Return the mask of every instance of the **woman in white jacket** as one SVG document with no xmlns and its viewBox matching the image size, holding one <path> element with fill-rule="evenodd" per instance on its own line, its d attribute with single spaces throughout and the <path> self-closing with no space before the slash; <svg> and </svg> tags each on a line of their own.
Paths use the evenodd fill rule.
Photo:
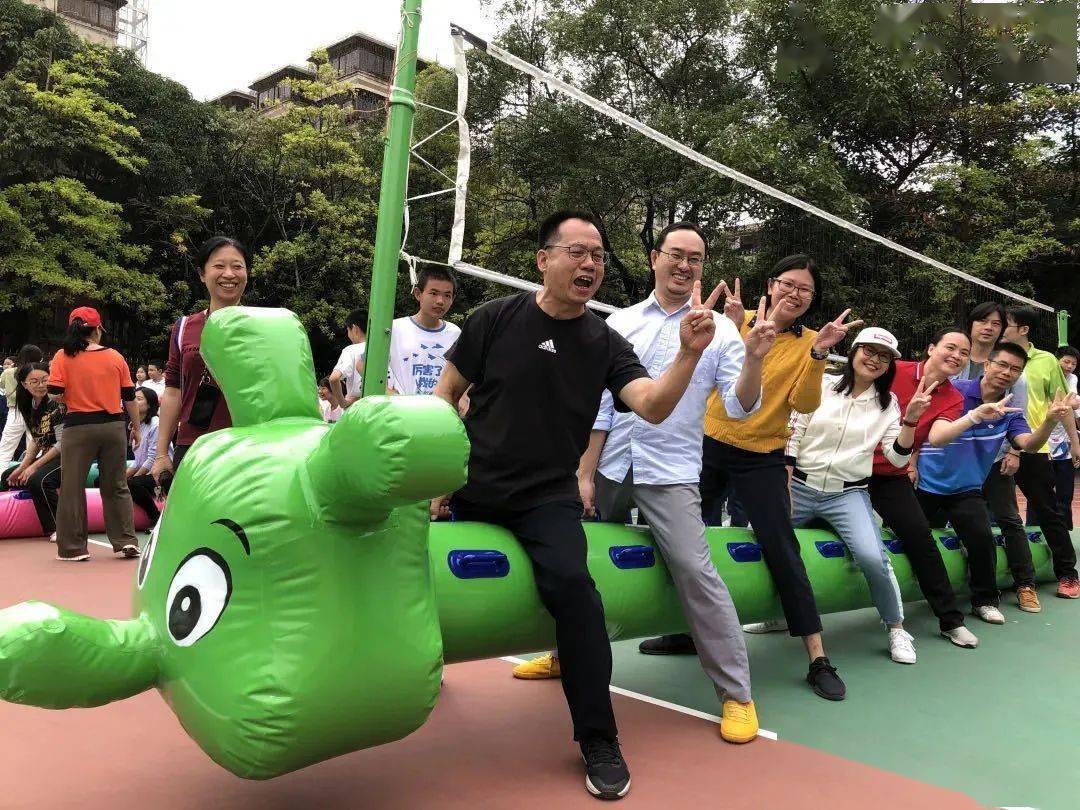
<svg viewBox="0 0 1080 810">
<path fill-rule="evenodd" d="M 915 664 L 916 656 L 912 637 L 903 629 L 903 613 L 899 587 L 876 525 L 867 489 L 872 470 L 874 450 L 880 443 L 887 459 L 897 467 L 907 466 L 914 441 L 914 429 L 903 425 L 897 401 L 890 389 L 895 373 L 895 360 L 900 357 L 896 338 L 885 330 L 873 327 L 862 330 L 854 342 L 841 376 L 828 376 L 823 380 L 821 405 L 813 414 L 793 414 L 787 454 L 793 467 L 791 484 L 792 514 L 794 526 L 805 526 L 816 518 L 826 521 L 843 541 L 866 578 L 874 604 L 888 629 L 890 655 L 897 663 Z M 908 407 L 904 422 L 915 424 L 929 405 L 931 391 L 917 393 Z"/>
</svg>

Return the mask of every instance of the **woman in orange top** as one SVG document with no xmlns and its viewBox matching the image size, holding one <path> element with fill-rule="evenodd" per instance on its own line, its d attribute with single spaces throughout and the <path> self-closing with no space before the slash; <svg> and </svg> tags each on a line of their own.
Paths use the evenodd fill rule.
<svg viewBox="0 0 1080 810">
<path fill-rule="evenodd" d="M 92 461 L 98 458 L 100 487 L 107 533 L 115 553 L 126 558 L 139 557 L 139 552 L 135 535 L 132 502 L 126 479 L 126 457 L 128 437 L 124 422 L 124 407 L 131 421 L 131 440 L 137 444 L 140 437 L 140 422 L 135 400 L 135 388 L 125 359 L 116 351 L 100 345 L 104 330 L 99 313 L 91 307 L 81 307 L 70 312 L 68 332 L 63 347 L 56 353 L 51 363 L 48 391 L 66 407 L 64 438 L 61 444 L 61 476 L 64 483 L 60 493 L 57 520 L 58 559 L 65 561 L 88 560 L 85 482 Z"/>
</svg>

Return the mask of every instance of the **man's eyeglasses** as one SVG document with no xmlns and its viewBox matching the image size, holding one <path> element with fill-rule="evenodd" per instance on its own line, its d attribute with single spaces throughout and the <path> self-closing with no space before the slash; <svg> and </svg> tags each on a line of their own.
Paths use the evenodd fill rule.
<svg viewBox="0 0 1080 810">
<path fill-rule="evenodd" d="M 691 269 L 701 269 L 704 265 L 704 257 L 696 255 L 689 256 L 679 251 L 672 251 L 670 252 L 658 249 L 657 252 L 669 257 L 676 265 L 682 264 L 684 260 Z"/>
<path fill-rule="evenodd" d="M 769 280 L 776 284 L 784 294 L 790 294 L 797 291 L 799 297 L 806 299 L 813 299 L 815 292 L 814 287 L 802 286 L 783 278 L 772 278 Z"/>
<path fill-rule="evenodd" d="M 1019 376 L 1023 373 L 1024 369 L 1022 366 L 1017 366 L 1001 360 L 990 360 L 989 364 L 1002 371 L 1009 371 Z"/>
<path fill-rule="evenodd" d="M 865 344 L 861 344 L 859 347 L 867 359 L 875 359 L 886 366 L 893 360 L 894 356 L 892 353 L 886 350 L 877 350 Z"/>
<path fill-rule="evenodd" d="M 610 255 L 607 251 L 599 250 L 590 251 L 580 245 L 565 245 L 549 244 L 544 247 L 545 251 L 556 247 L 566 250 L 571 259 L 576 262 L 581 262 L 585 260 L 586 256 L 590 256 L 594 264 L 601 266 L 605 265 L 610 257 Z"/>
</svg>

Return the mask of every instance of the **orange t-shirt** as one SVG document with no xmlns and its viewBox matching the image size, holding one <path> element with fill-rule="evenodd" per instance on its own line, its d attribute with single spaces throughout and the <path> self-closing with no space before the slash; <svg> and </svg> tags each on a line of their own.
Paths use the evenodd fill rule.
<svg viewBox="0 0 1080 810">
<path fill-rule="evenodd" d="M 66 355 L 62 349 L 57 351 L 51 362 L 48 384 L 51 393 L 63 394 L 65 407 L 69 414 L 97 414 L 109 416 L 122 416 L 122 399 L 131 399 L 124 394 L 134 393 L 134 384 L 125 360 L 116 350 L 104 348 L 81 351 L 73 357 Z"/>
</svg>

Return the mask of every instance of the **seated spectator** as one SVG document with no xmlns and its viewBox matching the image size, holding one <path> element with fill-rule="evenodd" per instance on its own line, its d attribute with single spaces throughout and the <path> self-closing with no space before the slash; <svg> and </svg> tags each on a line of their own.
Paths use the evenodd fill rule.
<svg viewBox="0 0 1080 810">
<path fill-rule="evenodd" d="M 147 381 L 147 373 L 144 366 L 138 366 L 135 371 L 134 376 L 134 381 L 137 387 L 141 386 Z"/>
<path fill-rule="evenodd" d="M 142 508 L 148 515 L 152 524 L 156 524 L 160 516 L 160 511 L 155 500 L 156 483 L 150 473 L 157 455 L 158 413 L 160 405 L 158 396 L 153 389 L 146 386 L 136 389 L 135 400 L 139 413 L 140 435 L 139 443 L 134 446 L 134 458 L 127 471 L 128 485 L 133 502 Z"/>
<path fill-rule="evenodd" d="M 146 380 L 139 384 L 143 387 L 152 389 L 158 395 L 159 401 L 165 389 L 164 366 L 158 361 L 154 361 L 147 364 L 146 371 Z"/>
<path fill-rule="evenodd" d="M 0 438 L 0 471 L 4 470 L 12 460 L 19 457 L 26 433 L 26 427 L 21 414 L 16 405 L 16 393 L 19 387 L 16 377 L 17 370 L 29 363 L 41 362 L 43 358 L 42 350 L 35 345 L 27 344 L 22 347 L 15 359 L 13 366 L 5 368 L 0 375 L 0 394 L 7 399 L 7 415 Z"/>
<path fill-rule="evenodd" d="M 318 385 L 319 403 L 323 419 L 327 422 L 337 422 L 342 416 L 343 412 L 342 408 L 334 404 L 331 391 L 332 391 L 329 379 L 324 377 L 320 380 Z"/>
<path fill-rule="evenodd" d="M 63 411 L 59 403 L 48 397 L 49 368 L 45 363 L 36 362 L 24 365 L 17 374 L 16 407 L 29 431 L 31 438 L 22 462 L 18 466 L 0 474 L 0 490 L 23 487 L 29 490 L 43 533 L 56 542 L 56 516 L 58 508 L 58 491 L 61 479 L 60 441 L 62 432 Z"/>
</svg>

